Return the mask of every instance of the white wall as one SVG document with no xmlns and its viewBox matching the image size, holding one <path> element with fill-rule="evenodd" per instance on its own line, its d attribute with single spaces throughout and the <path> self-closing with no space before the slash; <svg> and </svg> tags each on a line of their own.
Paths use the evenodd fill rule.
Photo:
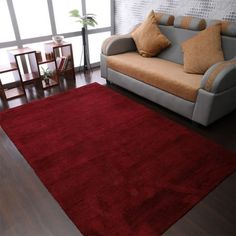
<svg viewBox="0 0 236 236">
<path fill-rule="evenodd" d="M 223 19 L 236 22 L 236 0 L 115 0 L 115 32 L 119 34 L 126 33 L 130 31 L 137 23 L 141 22 L 152 9 L 163 12 L 175 15 L 190 15 L 203 18 L 210 19 Z"/>
</svg>

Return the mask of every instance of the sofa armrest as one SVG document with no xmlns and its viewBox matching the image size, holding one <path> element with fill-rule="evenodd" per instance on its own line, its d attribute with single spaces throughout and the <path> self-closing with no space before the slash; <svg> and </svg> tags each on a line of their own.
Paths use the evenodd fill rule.
<svg viewBox="0 0 236 236">
<path fill-rule="evenodd" d="M 137 51 L 135 43 L 130 33 L 125 35 L 114 35 L 108 38 L 103 42 L 102 49 L 102 54 L 109 56 L 127 52 L 132 51 Z"/>
<path fill-rule="evenodd" d="M 209 92 L 216 93 L 222 92 L 226 90 L 236 86 L 236 57 L 231 60 L 217 63 L 208 69 L 204 75 L 202 80 L 201 83 L 201 88 Z"/>
</svg>

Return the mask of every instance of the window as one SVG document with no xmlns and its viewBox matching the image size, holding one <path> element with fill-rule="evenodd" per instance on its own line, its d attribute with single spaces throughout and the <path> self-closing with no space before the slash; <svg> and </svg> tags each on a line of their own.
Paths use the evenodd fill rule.
<svg viewBox="0 0 236 236">
<path fill-rule="evenodd" d="M 16 49 L 16 47 L 8 47 L 10 48 L 6 48 L 0 49 L 0 63 L 1 65 L 8 64 L 8 50 Z M 15 81 L 15 79 L 12 72 L 8 72 L 10 73 L 5 73 L 1 74 L 1 80 L 2 84 L 7 84 Z"/>
<path fill-rule="evenodd" d="M 91 63 L 95 63 L 99 61 L 100 61 L 100 57 L 101 47 L 104 40 L 110 36 L 110 32 L 105 32 L 101 33 L 91 34 L 89 36 L 89 43 L 90 61 Z"/>
<path fill-rule="evenodd" d="M 75 67 L 81 66 L 83 64 L 83 60 L 81 60 L 82 46 L 82 37 L 80 36 L 76 36 L 78 37 L 73 37 L 65 39 L 68 40 L 66 41 L 72 44 L 73 51 L 74 63 Z"/>
<path fill-rule="evenodd" d="M 1 25 L 0 30 L 1 28 L 0 38 L 0 42 L 4 42 L 11 41 L 15 40 L 15 37 L 11 21 L 6 0 L 0 0 L 0 19 Z"/>
<path fill-rule="evenodd" d="M 96 27 L 96 28 L 109 27 L 111 26 L 111 13 L 110 8 L 111 10 L 110 0 L 102 0 L 102 4 L 100 1 L 90 0 L 86 0 L 86 13 L 92 13 L 96 15 L 96 19 L 98 23 L 98 24 Z M 90 26 L 89 28 L 91 28 Z"/>
<path fill-rule="evenodd" d="M 9 64 L 9 61 L 8 50 L 16 49 L 18 47 L 7 47 L 9 48 L 4 48 L 0 49 L 0 56 L 1 54 L 0 59 L 0 63 L 1 65 L 8 64 Z"/>
<path fill-rule="evenodd" d="M 42 53 L 45 49 L 44 48 L 44 43 L 49 42 L 47 41 L 44 41 L 35 43 L 30 44 L 26 44 L 22 46 L 24 47 L 28 47 L 35 50 L 36 51 L 42 51 Z"/>
<path fill-rule="evenodd" d="M 51 26 L 50 22 L 48 9 L 47 0 L 35 0 L 31 1 L 27 0 L 13 0 L 14 7 L 16 14 L 18 24 L 21 38 L 23 39 L 37 37 L 48 35 L 52 34 L 51 30 Z"/>
<path fill-rule="evenodd" d="M 85 13 L 95 13 L 98 24 L 95 28 L 88 27 L 89 55 L 91 63 L 96 63 L 100 61 L 100 52 L 102 42 L 112 33 L 111 18 L 111 4 L 112 0 L 102 0 L 102 2 L 91 0 L 68 0 L 64 1 L 54 0 L 35 0 L 31 1 L 27 0 L 14 0 L 10 1 L 4 0 L 0 0 L 0 20 L 1 24 L 0 43 L 0 64 L 8 64 L 9 62 L 6 49 L 14 47 L 19 48 L 28 46 L 32 48 L 43 52 L 44 47 L 43 43 L 46 41 L 51 41 L 52 34 L 63 34 L 66 42 L 72 43 L 74 55 L 75 66 L 83 66 L 83 57 L 81 57 L 83 50 L 81 36 L 81 27 L 74 17 L 70 17 L 69 11 L 77 8 L 82 16 Z M 18 22 L 13 28 L 13 23 Z"/>
<path fill-rule="evenodd" d="M 53 6 L 55 18 L 56 26 L 58 35 L 59 34 L 71 32 L 75 32 L 81 30 L 80 28 L 80 24 L 77 22 L 75 22 L 75 19 L 71 17 L 69 17 L 69 11 L 70 11 L 77 8 L 82 15 L 82 10 L 81 1 L 79 0 L 69 0 L 63 1 L 53 0 Z"/>
</svg>

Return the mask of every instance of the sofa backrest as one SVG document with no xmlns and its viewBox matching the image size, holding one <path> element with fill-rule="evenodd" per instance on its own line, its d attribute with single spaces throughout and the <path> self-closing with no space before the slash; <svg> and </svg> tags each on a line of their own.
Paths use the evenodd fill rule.
<svg viewBox="0 0 236 236">
<path fill-rule="evenodd" d="M 171 42 L 171 46 L 163 51 L 162 53 L 158 55 L 158 57 L 163 59 L 171 61 L 179 64 L 183 64 L 183 55 L 181 45 L 182 42 L 192 37 L 198 33 L 195 31 L 178 28 L 176 28 L 172 26 L 165 26 L 159 25 L 159 27 L 161 31 Z"/>
<path fill-rule="evenodd" d="M 157 56 L 160 58 L 174 62 L 179 64 L 183 64 L 183 55 L 181 45 L 182 42 L 196 35 L 200 31 L 195 31 L 187 29 L 177 28 L 173 26 L 158 25 L 162 33 L 167 36 L 167 37 L 171 42 L 172 43 L 170 47 L 166 49 L 160 54 Z M 227 60 L 231 59 L 236 56 L 236 37 L 234 37 L 226 36 L 222 35 L 222 47 L 224 54 L 225 60 Z"/>
<path fill-rule="evenodd" d="M 229 60 L 233 58 L 234 57 L 236 57 L 236 37 L 223 36 L 221 37 L 222 39 L 222 47 L 224 54 L 225 60 Z"/>
</svg>

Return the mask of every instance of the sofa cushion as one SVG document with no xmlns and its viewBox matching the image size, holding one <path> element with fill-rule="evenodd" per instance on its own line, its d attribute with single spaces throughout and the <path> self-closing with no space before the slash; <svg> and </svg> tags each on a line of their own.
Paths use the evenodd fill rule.
<svg viewBox="0 0 236 236">
<path fill-rule="evenodd" d="M 108 67 L 121 73 L 125 74 L 138 80 L 163 90 L 177 96 L 189 101 L 194 102 L 196 101 L 197 94 L 200 87 L 200 82 L 202 78 L 202 75 L 187 74 L 183 70 L 183 66 L 169 61 L 157 58 L 144 58 L 136 52 L 130 52 L 126 53 L 107 57 L 107 63 Z"/>
<path fill-rule="evenodd" d="M 236 37 L 236 22 L 223 21 L 217 20 L 208 20 L 207 23 L 207 27 L 217 24 L 221 23 L 221 34 L 226 36 L 235 37 Z"/>
<path fill-rule="evenodd" d="M 157 20 L 157 24 L 162 25 L 172 26 L 174 22 L 175 17 L 172 15 L 167 14 L 158 12 L 155 12 L 155 15 Z"/>
<path fill-rule="evenodd" d="M 188 29 L 197 31 L 202 30 L 206 28 L 206 23 L 205 19 L 198 18 L 190 16 L 177 16 L 176 18 L 175 16 L 174 27 L 179 28 Z"/>
<path fill-rule="evenodd" d="M 220 24 L 216 24 L 200 32 L 195 36 L 189 39 L 182 43 L 182 47 L 184 54 L 184 71 L 188 73 L 204 74 L 207 69 L 217 62 L 224 61 L 224 57 L 223 52 L 221 46 L 221 38 L 220 31 L 221 33 L 221 28 Z"/>
<path fill-rule="evenodd" d="M 146 57 L 150 57 L 155 56 L 164 49 L 168 47 L 171 43 L 170 42 L 160 31 L 157 25 L 157 19 L 155 15 L 154 11 L 152 11 L 144 22 L 133 32 L 132 31 L 132 36 L 134 40 L 139 53 L 143 56 Z"/>
</svg>

